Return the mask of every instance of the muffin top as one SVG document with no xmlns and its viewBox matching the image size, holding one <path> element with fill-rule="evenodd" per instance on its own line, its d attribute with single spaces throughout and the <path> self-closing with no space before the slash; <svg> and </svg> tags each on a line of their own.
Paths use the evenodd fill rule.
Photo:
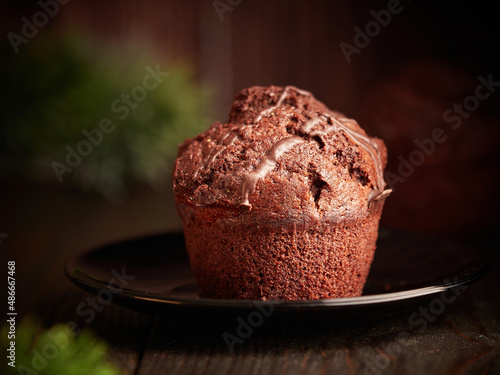
<svg viewBox="0 0 500 375">
<path fill-rule="evenodd" d="M 238 94 L 231 109 L 227 123 L 216 122 L 205 132 L 179 146 L 178 156 L 173 171 L 174 191 L 178 203 L 200 206 L 218 206 L 258 214 L 286 217 L 299 215 L 335 221 L 367 215 L 372 205 L 384 199 L 391 190 L 385 190 L 383 170 L 387 161 L 387 152 L 382 140 L 368 136 L 355 121 L 327 108 L 310 93 L 292 86 L 282 87 L 249 87 Z"/>
</svg>

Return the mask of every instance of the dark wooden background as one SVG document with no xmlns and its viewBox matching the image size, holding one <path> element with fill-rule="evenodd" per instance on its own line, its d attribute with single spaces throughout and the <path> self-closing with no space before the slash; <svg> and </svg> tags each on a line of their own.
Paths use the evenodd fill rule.
<svg viewBox="0 0 500 375">
<path fill-rule="evenodd" d="M 91 40 L 97 40 L 134 51 L 148 50 L 158 57 L 158 63 L 172 64 L 180 62 L 192 65 L 197 79 L 212 86 L 216 118 L 225 119 L 234 95 L 243 88 L 254 85 L 294 85 L 311 91 L 321 100 L 333 107 L 352 115 L 359 109 L 360 100 L 373 85 L 392 74 L 405 63 L 424 58 L 442 58 L 470 69 L 473 74 L 497 72 L 499 59 L 496 49 L 495 15 L 488 6 L 462 1 L 428 4 L 399 1 L 402 12 L 392 16 L 390 21 L 360 54 L 351 56 L 352 62 L 348 64 L 339 46 L 342 41 L 354 45 L 354 27 L 364 28 L 373 18 L 370 12 L 387 9 L 388 1 L 301 1 L 297 0 L 251 1 L 242 0 L 220 19 L 212 1 L 195 0 L 187 1 L 154 1 L 114 0 L 105 2 L 73 0 L 66 5 L 61 6 L 58 13 L 43 30 L 63 35 L 77 33 Z M 9 4 L 2 3 L 0 31 L 6 37 L 8 32 L 20 33 L 23 16 L 28 18 L 40 10 L 36 2 L 24 0 Z"/>
</svg>

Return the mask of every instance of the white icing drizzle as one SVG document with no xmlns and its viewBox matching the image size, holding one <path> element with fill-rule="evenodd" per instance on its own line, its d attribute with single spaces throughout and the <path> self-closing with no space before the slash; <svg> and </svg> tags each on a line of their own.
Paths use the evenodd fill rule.
<svg viewBox="0 0 500 375">
<path fill-rule="evenodd" d="M 276 103 L 276 104 L 264 110 L 259 113 L 254 120 L 254 123 L 258 123 L 263 117 L 271 113 L 282 105 L 284 101 L 287 97 L 290 89 L 292 89 L 304 96 L 312 96 L 309 92 L 302 90 L 299 89 L 293 86 L 286 86 L 283 91 L 280 97 Z"/>
<path fill-rule="evenodd" d="M 210 166 L 214 161 L 220 154 L 224 149 L 233 144 L 240 137 L 232 131 L 227 133 L 217 141 L 216 146 L 212 150 L 202 161 L 198 166 L 194 173 L 193 177 L 195 180 L 203 168 L 208 170 Z M 290 89 L 294 90 L 300 94 L 306 96 L 311 96 L 310 93 L 299 89 L 293 86 L 286 86 L 283 92 L 275 105 L 266 109 L 261 112 L 254 121 L 254 124 L 258 122 L 265 115 L 266 115 L 282 105 L 284 101 L 287 97 Z M 238 125 L 237 129 L 243 128 L 248 125 Z M 229 137 L 229 140 L 226 144 L 225 142 Z"/>
<path fill-rule="evenodd" d="M 299 132 L 310 137 L 323 136 L 331 132 L 342 131 L 356 144 L 365 149 L 375 163 L 377 178 L 376 185 L 370 194 L 368 200 L 368 204 L 375 200 L 385 198 L 392 190 L 384 190 L 383 170 L 380 151 L 377 144 L 370 137 L 366 136 L 360 132 L 349 127 L 346 123 L 354 121 L 346 118 L 337 119 L 328 114 L 323 113 L 307 120 L 299 127 Z M 242 184 L 242 192 L 241 205 L 251 207 L 249 200 L 249 196 L 255 189 L 258 182 L 266 177 L 276 166 L 278 160 L 283 154 L 288 152 L 295 146 L 306 141 L 303 137 L 297 136 L 291 136 L 282 139 L 274 144 L 252 172 L 250 172 L 244 176 Z M 194 174 L 194 178 L 197 178 L 202 169 L 208 170 L 216 158 L 229 146 L 233 145 L 239 136 L 233 129 L 225 134 L 216 142 L 214 147 L 198 166 Z M 263 117 L 269 115 L 283 104 L 287 97 L 291 88 L 302 96 L 312 96 L 309 92 L 301 90 L 293 86 L 286 86 L 275 105 L 272 106 L 260 112 L 253 121 L 254 124 L 258 123 Z M 324 122 L 328 125 L 322 130 L 314 130 L 315 126 Z M 237 125 L 237 130 L 250 125 Z"/>
<path fill-rule="evenodd" d="M 353 139 L 353 141 L 366 150 L 375 163 L 377 176 L 376 189 L 379 193 L 382 193 L 384 186 L 382 162 L 380 152 L 377 143 L 370 138 L 352 129 L 337 119 L 330 116 L 322 114 L 320 117 L 314 117 L 307 121 L 301 126 L 300 131 L 312 137 L 325 135 L 331 132 L 342 130 Z M 321 122 L 321 117 L 326 120 L 329 120 L 333 123 L 323 130 L 311 131 L 315 125 Z M 345 121 L 353 121 L 346 118 L 341 119 Z M 375 150 L 376 154 L 372 151 Z"/>
<path fill-rule="evenodd" d="M 227 147 L 233 144 L 239 137 L 237 133 L 231 132 L 227 132 L 224 136 L 220 138 L 215 146 L 212 150 L 203 160 L 198 166 L 192 178 L 196 179 L 199 173 L 203 169 L 209 169 L 210 166 L 220 153 Z M 229 139 L 226 143 L 226 139 Z M 239 126 L 242 127 L 244 126 Z"/>
<path fill-rule="evenodd" d="M 312 136 L 316 135 L 315 134 L 311 134 L 310 131 L 315 125 L 321 122 L 321 118 L 319 117 L 314 117 L 310 119 L 302 124 L 299 130 L 300 130 L 301 133 L 306 134 Z"/>
<path fill-rule="evenodd" d="M 299 129 L 300 133 L 313 137 L 318 136 L 323 136 L 331 132 L 341 130 L 357 144 L 366 150 L 375 163 L 377 176 L 376 185 L 370 194 L 368 200 L 368 206 L 372 201 L 384 198 L 391 193 L 391 189 L 384 190 L 383 170 L 380 150 L 377 143 L 370 138 L 346 125 L 342 121 L 349 122 L 354 121 L 346 118 L 341 118 L 342 122 L 328 114 L 323 114 L 313 117 L 303 123 Z M 242 184 L 242 196 L 241 205 L 252 207 L 249 201 L 249 196 L 255 189 L 258 181 L 266 177 L 269 172 L 275 168 L 278 158 L 296 145 L 305 141 L 304 138 L 297 136 L 292 136 L 283 139 L 274 144 L 258 165 L 255 170 L 245 175 Z M 272 106 L 260 112 L 258 116 L 255 118 L 254 123 L 258 123 L 262 118 L 275 110 L 282 105 L 288 94 L 290 88 L 292 88 L 302 95 L 311 97 L 310 93 L 300 90 L 292 86 L 287 86 L 274 106 Z M 328 125 L 324 130 L 314 130 L 312 129 L 323 121 L 327 121 Z"/>
<path fill-rule="evenodd" d="M 304 138 L 297 136 L 292 136 L 283 139 L 274 144 L 269 151 L 253 171 L 245 175 L 242 186 L 242 200 L 241 205 L 247 206 L 251 207 L 248 197 L 255 189 L 256 185 L 260 179 L 262 179 L 266 177 L 268 173 L 276 167 L 277 161 L 283 154 L 291 150 L 296 145 L 305 142 Z"/>
</svg>

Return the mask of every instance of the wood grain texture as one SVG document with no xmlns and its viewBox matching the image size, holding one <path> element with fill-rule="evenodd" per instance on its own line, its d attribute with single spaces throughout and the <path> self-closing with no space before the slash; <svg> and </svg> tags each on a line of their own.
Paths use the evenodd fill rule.
<svg viewBox="0 0 500 375">
<path fill-rule="evenodd" d="M 444 312 L 424 327 L 410 323 L 411 311 L 375 322 L 352 321 L 336 322 L 313 322 L 315 315 L 301 321 L 294 321 L 284 325 L 281 317 L 272 316 L 240 344 L 235 344 L 233 354 L 222 338 L 224 332 L 236 333 L 238 315 L 223 318 L 208 314 L 177 314 L 157 316 L 151 337 L 139 368 L 139 374 L 159 374 L 165 372 L 180 374 L 412 374 L 496 374 L 500 365 L 500 328 L 498 322 L 498 312 L 494 300 L 499 297 L 486 292 L 498 284 L 498 278 L 493 272 L 487 277 L 469 288 L 454 302 L 446 305 Z M 414 312 L 419 312 L 420 307 L 429 309 L 432 299 L 414 308 Z"/>
</svg>

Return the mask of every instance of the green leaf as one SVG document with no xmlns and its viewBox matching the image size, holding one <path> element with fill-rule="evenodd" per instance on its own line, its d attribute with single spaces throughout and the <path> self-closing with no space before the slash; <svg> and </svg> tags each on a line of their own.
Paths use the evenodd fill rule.
<svg viewBox="0 0 500 375">
<path fill-rule="evenodd" d="M 16 355 L 15 368 L 8 366 L 6 375 L 19 374 L 20 369 L 30 374 L 30 370 L 40 375 L 60 375 L 64 374 L 81 375 L 93 374 L 104 375 L 116 375 L 120 373 L 119 369 L 107 360 L 108 350 L 106 342 L 98 338 L 89 329 L 83 329 L 76 338 L 71 335 L 64 324 L 58 324 L 44 330 L 36 318 L 29 316 L 23 319 L 16 327 L 15 349 Z M 12 341 L 8 337 L 9 326 L 5 324 L 1 327 L 0 347 L 4 354 L 10 346 Z"/>
<path fill-rule="evenodd" d="M 206 116 L 208 105 L 208 90 L 193 81 L 193 73 L 188 64 L 168 64 L 158 58 L 96 44 L 90 44 L 77 37 L 59 38 L 45 33 L 15 56 L 8 48 L 0 49 L 0 70 L 9 73 L 0 75 L 0 165 L 34 179 L 48 182 L 59 183 L 51 163 L 57 162 L 67 165 L 68 147 L 78 152 L 79 145 L 89 141 L 82 131 L 99 130 L 101 120 L 109 118 L 115 129 L 102 137 L 87 155 L 82 156 L 80 164 L 62 175 L 63 183 L 88 191 L 96 192 L 112 200 L 131 191 L 139 185 L 162 186 L 168 178 L 173 160 L 177 153 L 177 145 L 186 138 L 195 136 L 213 122 Z M 157 64 L 161 71 L 170 73 L 153 89 L 147 91 L 144 100 L 133 102 L 133 108 L 125 102 L 122 96 L 140 92 L 149 65 L 155 71 Z"/>
</svg>

